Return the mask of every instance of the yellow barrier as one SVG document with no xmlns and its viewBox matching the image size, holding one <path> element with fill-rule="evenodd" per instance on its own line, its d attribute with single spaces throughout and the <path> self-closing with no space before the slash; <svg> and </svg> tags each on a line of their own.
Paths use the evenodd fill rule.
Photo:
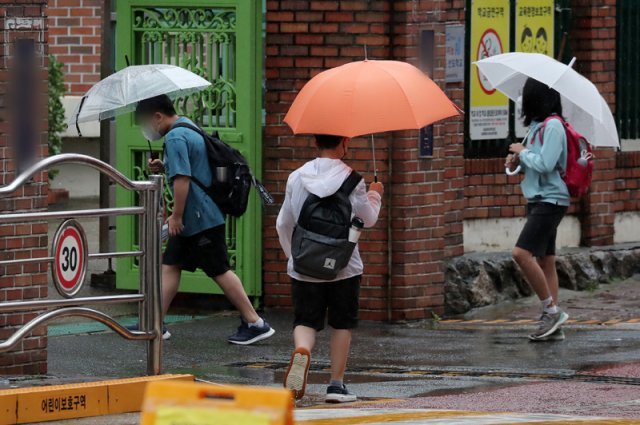
<svg viewBox="0 0 640 425">
<path fill-rule="evenodd" d="M 77 418 L 140 411 L 142 404 L 145 386 L 150 382 L 160 382 L 160 380 L 188 380 L 193 381 L 194 377 L 190 375 L 161 375 L 145 377 L 60 385 L 0 390 L 0 425 L 9 425 Z"/>
<path fill-rule="evenodd" d="M 151 382 L 146 389 L 142 413 L 142 425 L 198 425 L 215 423 L 217 425 L 293 425 L 293 400 L 289 390 L 277 388 L 265 388 L 238 386 L 221 386 L 173 381 Z"/>
</svg>

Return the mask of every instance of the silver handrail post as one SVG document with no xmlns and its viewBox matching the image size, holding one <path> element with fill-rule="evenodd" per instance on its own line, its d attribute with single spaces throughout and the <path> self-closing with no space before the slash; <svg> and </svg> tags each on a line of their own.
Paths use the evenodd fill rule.
<svg viewBox="0 0 640 425">
<path fill-rule="evenodd" d="M 144 286 L 146 291 L 145 314 L 147 327 L 144 331 L 153 331 L 157 337 L 148 341 L 147 356 L 148 354 L 147 373 L 151 375 L 159 375 L 162 371 L 162 316 L 161 247 L 161 233 L 164 219 L 163 214 L 163 177 L 159 175 L 153 175 L 148 178 L 154 185 L 154 189 L 145 193 L 145 224 L 141 227 L 146 233 L 145 237 L 146 245 L 144 250 L 145 254 L 145 265 L 144 276 L 141 268 L 141 278 L 145 280 Z"/>
</svg>

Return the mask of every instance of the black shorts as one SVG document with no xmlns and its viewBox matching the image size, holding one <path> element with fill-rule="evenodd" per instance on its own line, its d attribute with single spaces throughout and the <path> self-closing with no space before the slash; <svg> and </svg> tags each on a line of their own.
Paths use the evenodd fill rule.
<svg viewBox="0 0 640 425">
<path fill-rule="evenodd" d="M 312 328 L 320 332 L 325 327 L 325 321 L 328 311 L 328 325 L 335 329 L 352 329 L 357 327 L 359 308 L 359 291 L 361 276 L 356 276 L 351 278 L 334 282 L 323 282 L 319 283 L 299 281 L 292 278 L 292 294 L 294 310 L 294 327 L 300 325 Z"/>
<path fill-rule="evenodd" d="M 183 270 L 192 272 L 199 268 L 203 270 L 207 276 L 214 278 L 223 274 L 231 269 L 228 257 L 226 238 L 225 225 L 221 225 L 191 236 L 174 236 L 170 237 L 163 255 L 163 265 L 178 265 Z"/>
<path fill-rule="evenodd" d="M 567 207 L 544 202 L 530 203 L 527 206 L 527 221 L 519 236 L 516 246 L 530 252 L 536 257 L 540 258 L 546 256 L 555 255 L 556 249 L 556 243 L 557 229 L 568 208 Z"/>
</svg>

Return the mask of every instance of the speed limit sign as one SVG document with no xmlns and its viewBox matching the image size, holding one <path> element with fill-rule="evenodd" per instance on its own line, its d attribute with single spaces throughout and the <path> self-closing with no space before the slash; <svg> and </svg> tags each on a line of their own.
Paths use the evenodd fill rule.
<svg viewBox="0 0 640 425">
<path fill-rule="evenodd" d="M 87 269 L 88 248 L 84 231 L 80 224 L 76 220 L 70 219 L 60 224 L 54 236 L 51 251 L 53 259 L 52 277 L 57 290 L 63 297 L 72 298 L 81 289 Z"/>
</svg>

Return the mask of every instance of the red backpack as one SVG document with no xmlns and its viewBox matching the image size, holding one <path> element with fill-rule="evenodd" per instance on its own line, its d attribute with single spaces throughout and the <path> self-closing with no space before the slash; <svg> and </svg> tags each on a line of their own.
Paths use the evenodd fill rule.
<svg viewBox="0 0 640 425">
<path fill-rule="evenodd" d="M 560 116 L 554 114 L 546 118 L 538 130 L 539 139 L 542 145 L 544 129 L 548 121 L 555 118 L 561 121 L 565 128 L 567 143 L 567 161 L 565 170 L 560 170 L 561 176 L 566 184 L 571 197 L 579 198 L 583 196 L 588 192 L 592 179 L 593 167 L 594 167 L 591 147 L 588 141 Z"/>
</svg>

